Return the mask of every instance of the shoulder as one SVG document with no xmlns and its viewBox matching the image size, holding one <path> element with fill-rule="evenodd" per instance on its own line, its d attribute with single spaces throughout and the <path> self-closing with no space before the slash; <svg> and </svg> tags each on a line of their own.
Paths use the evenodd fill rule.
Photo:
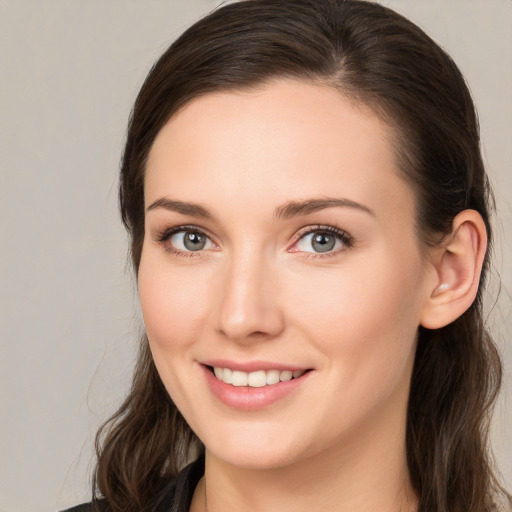
<svg viewBox="0 0 512 512">
<path fill-rule="evenodd" d="M 191 504 L 196 485 L 204 474 L 204 454 L 201 454 L 196 460 L 187 466 L 175 477 L 167 484 L 155 501 L 151 509 L 157 512 L 188 512 Z M 107 506 L 105 500 L 99 500 L 95 506 L 91 503 L 86 503 L 61 511 L 62 512 L 106 512 Z"/>
<path fill-rule="evenodd" d="M 164 489 L 154 508 L 155 512 L 187 512 L 189 511 L 196 485 L 204 474 L 204 453 L 199 458 L 184 468 Z"/>
</svg>

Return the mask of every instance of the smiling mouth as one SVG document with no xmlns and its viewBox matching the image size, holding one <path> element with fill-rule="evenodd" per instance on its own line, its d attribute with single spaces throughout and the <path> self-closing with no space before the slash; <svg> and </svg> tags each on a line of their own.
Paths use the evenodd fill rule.
<svg viewBox="0 0 512 512">
<path fill-rule="evenodd" d="M 281 370 L 275 369 L 247 372 L 226 368 L 207 366 L 218 380 L 236 387 L 249 387 L 258 388 L 268 386 L 272 386 L 284 382 L 299 378 L 310 370 Z"/>
</svg>

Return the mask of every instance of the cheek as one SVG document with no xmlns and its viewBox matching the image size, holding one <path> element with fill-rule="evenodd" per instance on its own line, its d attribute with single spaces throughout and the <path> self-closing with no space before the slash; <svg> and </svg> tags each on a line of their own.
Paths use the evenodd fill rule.
<svg viewBox="0 0 512 512">
<path fill-rule="evenodd" d="M 399 259 L 390 254 L 364 262 L 360 265 L 349 265 L 335 274 L 328 273 L 302 285 L 302 291 L 295 290 L 297 300 L 296 318 L 312 342 L 325 357 L 325 364 L 348 387 L 364 387 L 368 393 L 384 392 L 384 387 L 391 388 L 409 367 L 414 348 L 419 320 L 421 265 L 415 260 Z M 370 389 L 377 381 L 380 386 Z"/>
<path fill-rule="evenodd" d="M 154 350 L 171 351 L 188 346 L 198 339 L 200 331 L 205 324 L 204 319 L 208 302 L 208 289 L 202 284 L 204 280 L 195 271 L 183 272 L 177 271 L 162 258 L 143 255 L 139 271 L 138 287 L 141 306 L 147 334 Z"/>
<path fill-rule="evenodd" d="M 194 360 L 194 348 L 203 335 L 202 330 L 205 325 L 205 304 L 207 304 L 206 288 L 200 285 L 202 281 L 196 274 L 177 271 L 175 267 L 170 265 L 165 255 L 159 255 L 148 251 L 142 256 L 138 279 L 139 296 L 146 330 L 153 359 L 162 382 L 178 408 L 186 418 L 193 417 L 190 407 L 193 402 L 190 397 L 191 390 L 189 385 L 191 364 Z"/>
</svg>

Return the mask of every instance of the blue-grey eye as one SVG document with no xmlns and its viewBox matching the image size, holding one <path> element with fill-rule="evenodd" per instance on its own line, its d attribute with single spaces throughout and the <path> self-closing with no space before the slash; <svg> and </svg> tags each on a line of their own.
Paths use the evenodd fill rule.
<svg viewBox="0 0 512 512">
<path fill-rule="evenodd" d="M 299 251 L 306 252 L 324 253 L 339 249 L 342 247 L 343 243 L 340 239 L 340 237 L 335 234 L 324 231 L 318 230 L 307 234 L 300 239 L 297 243 L 297 247 Z"/>
<path fill-rule="evenodd" d="M 205 234 L 195 231 L 187 231 L 183 230 L 175 233 L 170 239 L 171 244 L 178 250 L 186 252 L 191 251 L 199 251 L 214 245 Z"/>
</svg>

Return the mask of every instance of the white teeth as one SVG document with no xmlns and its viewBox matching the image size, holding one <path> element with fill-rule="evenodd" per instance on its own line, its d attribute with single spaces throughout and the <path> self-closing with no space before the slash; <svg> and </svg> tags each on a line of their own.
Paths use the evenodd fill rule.
<svg viewBox="0 0 512 512">
<path fill-rule="evenodd" d="M 282 371 L 274 369 L 265 371 L 261 370 L 249 373 L 225 368 L 215 367 L 213 368 L 216 378 L 228 384 L 238 387 L 246 386 L 253 387 L 263 387 L 267 385 L 273 385 L 282 382 L 288 381 L 294 378 L 298 378 L 304 374 L 306 370 L 297 370 L 293 371 L 287 370 Z"/>
<path fill-rule="evenodd" d="M 293 372 L 292 371 L 284 370 L 286 371 L 282 371 L 280 375 L 280 381 L 287 381 L 291 380 L 293 376 Z"/>
<path fill-rule="evenodd" d="M 270 370 L 266 372 L 266 381 L 267 385 L 277 384 L 280 380 L 280 374 L 279 370 Z"/>
<path fill-rule="evenodd" d="M 248 382 L 248 374 L 244 372 L 238 371 L 233 371 L 232 380 L 232 385 L 237 387 L 246 386 L 247 386 Z"/>
<path fill-rule="evenodd" d="M 266 385 L 266 375 L 265 371 L 261 370 L 261 371 L 252 372 L 248 374 L 248 385 L 251 387 L 262 387 Z"/>
<path fill-rule="evenodd" d="M 224 368 L 223 371 L 223 377 L 219 380 L 223 380 L 225 383 L 232 384 L 233 380 L 233 372 L 232 370 L 228 368 Z"/>
</svg>

